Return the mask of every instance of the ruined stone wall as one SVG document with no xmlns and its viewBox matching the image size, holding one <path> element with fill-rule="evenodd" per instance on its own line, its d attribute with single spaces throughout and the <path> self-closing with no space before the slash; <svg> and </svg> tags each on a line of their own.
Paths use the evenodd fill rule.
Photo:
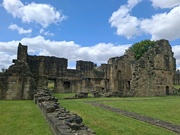
<svg viewBox="0 0 180 135">
<path fill-rule="evenodd" d="M 180 70 L 177 70 L 176 72 L 176 76 L 174 81 L 176 85 L 180 85 Z"/>
<path fill-rule="evenodd" d="M 57 98 L 50 95 L 50 94 L 46 92 L 42 92 L 40 93 L 36 93 L 34 97 L 34 100 L 35 102 L 41 110 L 43 115 L 44 115 L 51 129 L 55 135 L 95 135 L 95 132 L 84 124 L 83 121 L 83 119 L 79 116 L 77 114 L 71 113 L 59 104 Z"/>
<path fill-rule="evenodd" d="M 102 77 L 98 77 L 100 79 L 101 78 L 101 80 L 99 84 L 97 85 L 99 85 L 99 89 L 101 89 L 101 91 L 105 93 L 110 91 L 110 87 L 109 83 L 110 77 L 110 71 L 111 67 L 110 64 L 101 64 L 101 65 L 98 69 L 98 71 L 100 71 Z M 97 86 L 96 89 L 98 88 Z M 99 82 L 98 80 L 97 82 Z"/>
<path fill-rule="evenodd" d="M 0 99 L 6 99 L 6 95 L 7 85 L 7 80 L 5 76 L 0 75 Z"/>
<path fill-rule="evenodd" d="M 32 99 L 33 97 L 34 92 L 36 88 L 35 82 L 27 65 L 27 63 L 23 62 L 17 62 L 8 69 L 0 78 L 1 83 L 0 88 L 1 94 L 1 99 Z"/>
<path fill-rule="evenodd" d="M 100 68 L 99 66 L 97 70 L 101 72 L 102 73 L 104 73 L 102 75 L 104 79 L 109 79 L 110 73 L 110 64 L 101 64 Z"/>
<path fill-rule="evenodd" d="M 56 78 L 56 85 L 55 83 L 56 87 L 55 85 L 56 89 L 55 87 L 55 92 L 60 93 L 70 93 L 74 92 L 72 93 L 79 92 L 80 88 L 81 90 L 81 84 L 82 86 L 81 81 L 80 79 L 72 78 L 67 79 L 65 78 Z"/>
<path fill-rule="evenodd" d="M 159 40 L 158 42 L 157 40 L 155 47 L 149 50 L 138 60 L 133 73 L 131 84 L 131 91 L 130 95 L 135 96 L 159 96 L 173 94 L 173 82 L 175 75 L 176 67 L 175 63 L 175 59 L 173 56 L 172 50 L 170 45 L 169 45 L 168 41 L 164 40 Z"/>
<path fill-rule="evenodd" d="M 134 60 L 133 54 L 129 52 L 123 56 L 119 57 L 116 57 L 109 59 L 108 64 L 112 66 L 110 66 L 109 83 L 110 89 L 112 91 L 120 91 L 122 95 L 123 96 L 127 96 L 127 94 L 131 87 L 130 88 L 130 83 L 132 75 L 133 69 L 133 65 L 132 61 Z"/>
<path fill-rule="evenodd" d="M 39 76 L 48 76 L 50 78 L 54 78 L 58 76 L 64 76 L 66 72 L 67 68 L 67 59 L 63 58 L 59 58 L 46 56 L 28 56 L 28 63 L 32 72 L 36 75 Z"/>
<path fill-rule="evenodd" d="M 89 61 L 77 61 L 76 69 L 67 69 L 67 59 L 63 58 L 50 57 L 46 56 L 28 56 L 28 63 L 30 67 L 32 73 L 34 73 L 34 77 L 36 78 L 36 82 L 38 87 L 38 89 L 47 89 L 47 83 L 48 79 L 51 79 L 55 81 L 55 92 L 72 92 L 85 91 L 90 88 L 89 87 L 83 79 L 87 78 L 91 78 L 94 77 L 94 70 L 93 72 L 94 67 L 94 63 Z"/>
<path fill-rule="evenodd" d="M 134 60 L 134 55 L 131 49 L 128 49 L 124 55 L 120 57 L 116 57 L 108 59 L 108 64 L 103 64 L 98 68 L 93 62 L 87 61 L 77 61 L 76 65 L 76 69 L 67 69 L 67 65 L 68 60 L 64 58 L 60 58 L 45 56 L 29 56 L 27 53 L 27 47 L 19 43 L 17 54 L 17 60 L 13 60 L 14 65 L 10 66 L 8 70 L 4 73 L 0 75 L 0 99 L 31 99 L 34 91 L 40 90 L 47 89 L 48 84 L 48 80 L 53 80 L 55 85 L 54 92 L 80 92 L 82 91 L 87 92 L 96 91 L 107 92 L 112 91 L 110 92 L 118 91 L 119 96 L 153 96 L 173 94 L 173 89 L 172 89 L 174 81 L 179 84 L 178 75 L 175 76 L 176 66 L 176 62 L 173 56 L 172 50 L 167 40 L 160 40 L 156 42 L 155 47 L 150 49 L 138 60 Z"/>
<path fill-rule="evenodd" d="M 33 95 L 36 89 L 36 86 L 35 81 L 32 75 L 28 65 L 27 62 L 27 46 L 24 46 L 20 44 L 19 43 L 18 50 L 17 60 L 13 60 L 15 63 L 8 68 L 5 73 L 1 74 L 0 79 L 1 83 L 0 88 L 1 94 L 0 98 L 3 99 L 33 99 Z"/>
<path fill-rule="evenodd" d="M 27 52 L 28 47 L 23 45 L 20 43 L 19 44 L 17 52 L 17 60 L 18 60 L 22 62 L 27 62 L 28 55 Z"/>
<path fill-rule="evenodd" d="M 81 77 L 86 78 L 93 78 L 94 74 L 93 69 L 94 71 L 94 63 L 89 61 L 83 61 L 79 60 L 81 61 L 76 61 L 76 70 L 80 71 Z"/>
<path fill-rule="evenodd" d="M 124 56 L 118 57 L 110 58 L 108 62 L 110 66 L 109 75 L 107 78 L 109 79 L 109 84 L 110 91 L 118 91 L 120 92 L 122 96 L 160 96 L 164 95 L 173 94 L 173 82 L 175 78 L 176 62 L 174 57 L 173 56 L 172 49 L 167 40 L 159 40 L 158 42 L 157 40 L 155 47 L 149 50 L 138 60 L 134 59 L 134 55 L 130 48 L 126 52 Z"/>
</svg>

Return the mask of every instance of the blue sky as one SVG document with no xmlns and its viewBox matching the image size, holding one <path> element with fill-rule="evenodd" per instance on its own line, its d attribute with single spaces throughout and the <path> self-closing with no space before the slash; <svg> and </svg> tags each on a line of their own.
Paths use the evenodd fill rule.
<svg viewBox="0 0 180 135">
<path fill-rule="evenodd" d="M 169 40 L 177 60 L 177 68 L 180 68 L 180 29 L 179 25 L 180 21 L 180 0 L 101 0 L 51 0 L 53 1 L 45 0 L 1 0 L 0 11 L 1 22 L 0 29 L 0 55 L 4 57 L 0 57 L 0 68 L 6 68 L 13 63 L 10 62 L 16 58 L 17 47 L 19 42 L 28 46 L 28 53 L 31 55 L 47 55 L 68 58 L 69 62 L 69 68 L 73 68 L 76 60 L 83 60 L 92 61 L 98 64 L 107 62 L 110 57 L 121 56 L 130 45 L 145 39 L 158 40 L 163 38 Z"/>
</svg>

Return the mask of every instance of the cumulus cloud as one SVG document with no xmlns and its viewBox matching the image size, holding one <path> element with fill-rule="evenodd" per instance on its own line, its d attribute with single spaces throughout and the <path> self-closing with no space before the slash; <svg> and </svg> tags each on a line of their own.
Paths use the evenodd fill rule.
<svg viewBox="0 0 180 135">
<path fill-rule="evenodd" d="M 113 12 L 112 16 L 109 19 L 109 23 L 111 23 L 111 27 L 113 27 L 117 28 L 116 34 L 119 35 L 127 37 L 129 39 L 136 35 L 139 35 L 140 33 L 140 31 L 139 26 L 140 22 L 137 17 L 133 16 L 130 15 L 130 13 L 134 6 L 136 6 L 139 2 L 140 4 L 141 0 L 128 0 L 128 4 L 126 5 L 124 5 L 120 6 L 120 7 L 117 11 Z"/>
<path fill-rule="evenodd" d="M 149 0 L 151 1 L 153 6 L 157 8 L 170 8 L 180 5 L 180 0 Z"/>
<path fill-rule="evenodd" d="M 45 28 L 49 26 L 49 25 L 53 23 L 57 23 L 62 21 L 67 18 L 59 11 L 58 11 L 52 6 L 48 4 L 37 4 L 33 2 L 29 4 L 24 5 L 20 0 L 3 0 L 3 6 L 9 14 L 10 13 L 13 17 L 18 18 L 19 18 L 25 23 L 36 23 L 41 25 Z"/>
<path fill-rule="evenodd" d="M 162 38 L 170 40 L 174 40 L 175 39 L 180 38 L 180 32 L 179 34 L 180 29 L 179 25 L 180 19 L 178 16 L 180 16 L 180 6 L 178 6 L 174 8 L 168 13 L 165 13 L 157 14 L 153 16 L 149 19 L 145 19 L 141 21 L 141 26 L 140 26 L 143 31 L 151 35 L 152 35 L 152 39 L 155 40 Z"/>
<path fill-rule="evenodd" d="M 111 27 L 115 27 L 117 29 L 116 34 L 120 36 L 124 36 L 128 39 L 132 38 L 141 34 L 142 33 L 150 34 L 152 36 L 152 40 L 164 39 L 171 40 L 177 39 L 180 38 L 180 32 L 179 34 L 180 29 L 179 25 L 180 19 L 178 16 L 180 16 L 180 1 L 178 0 L 173 0 L 171 1 L 167 0 L 163 1 L 157 0 L 151 0 L 153 5 L 156 7 L 161 7 L 159 8 L 168 7 L 164 5 L 169 5 L 168 9 L 169 8 L 172 8 L 169 12 L 161 13 L 154 14 L 151 18 L 137 18 L 137 17 L 130 14 L 132 9 L 139 3 L 142 2 L 139 0 L 128 0 L 127 4 L 126 5 L 122 5 L 117 11 L 113 12 L 112 16 L 109 18 L 109 22 L 111 25 Z"/>
<path fill-rule="evenodd" d="M 15 24 L 12 24 L 7 28 L 13 30 L 17 30 L 19 34 L 30 34 L 32 31 L 32 29 L 29 29 L 25 30 L 24 28 L 20 27 Z"/>
<path fill-rule="evenodd" d="M 3 68 L 7 68 L 12 62 L 12 60 L 16 58 L 17 48 L 18 42 L 16 41 L 12 41 L 8 42 L 0 42 L 0 53 L 1 57 L 0 58 L 0 70 Z"/>
<path fill-rule="evenodd" d="M 107 60 L 112 57 L 121 56 L 124 54 L 125 50 L 129 48 L 131 46 L 130 44 L 124 45 L 115 45 L 112 43 L 101 43 L 90 46 L 85 47 L 81 45 L 77 44 L 73 41 L 56 41 L 48 40 L 41 36 L 36 36 L 38 37 L 28 38 L 24 38 L 19 41 L 0 42 L 0 55 L 4 57 L 0 57 L 0 69 L 3 68 L 8 68 L 12 63 L 12 59 L 16 58 L 18 44 L 19 44 L 20 41 L 23 45 L 28 45 L 28 54 L 31 55 L 39 55 L 50 56 L 63 57 L 68 59 L 69 63 L 75 63 L 75 61 L 80 60 L 91 61 L 98 64 L 103 63 L 107 63 Z M 176 59 L 177 64 L 177 68 L 180 67 L 180 45 L 175 45 L 177 46 L 172 46 L 172 49 L 174 53 L 174 55 Z M 69 67 L 74 68 L 74 64 Z"/>
<path fill-rule="evenodd" d="M 120 56 L 124 54 L 125 50 L 129 48 L 131 44 L 123 45 L 115 45 L 111 43 L 101 43 L 94 45 L 90 47 L 84 47 L 78 44 L 77 44 L 73 41 L 56 41 L 46 40 L 44 37 L 40 36 L 36 36 L 38 37 L 28 38 L 23 38 L 23 39 L 19 41 L 1 42 L 0 43 L 0 54 L 4 54 L 2 55 L 7 57 L 5 57 L 0 59 L 0 64 L 1 62 L 0 68 L 6 68 L 11 64 L 12 58 L 13 60 L 16 56 L 18 43 L 20 42 L 25 45 L 28 45 L 28 53 L 31 55 L 40 55 L 62 57 L 66 58 L 71 62 L 78 60 L 83 60 L 90 61 L 94 62 L 98 64 L 103 63 L 107 63 L 107 60 L 111 57 Z"/>
</svg>

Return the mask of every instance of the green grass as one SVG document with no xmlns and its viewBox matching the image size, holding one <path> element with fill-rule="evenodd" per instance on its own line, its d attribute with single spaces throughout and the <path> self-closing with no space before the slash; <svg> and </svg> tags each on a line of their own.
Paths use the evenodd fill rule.
<svg viewBox="0 0 180 135">
<path fill-rule="evenodd" d="M 64 100 L 63 97 L 67 97 L 73 94 L 56 94 L 54 95 L 60 99 L 60 105 L 65 107 L 67 109 L 74 113 L 76 113 L 82 117 L 84 121 L 85 124 L 94 130 L 95 130 L 97 135 L 167 135 L 176 134 L 172 132 L 162 128 L 152 125 L 136 120 L 120 115 L 114 113 L 106 110 L 86 104 L 85 101 L 91 101 L 98 100 L 105 104 L 109 104 L 114 106 L 118 108 L 122 106 L 118 106 L 118 102 L 124 104 L 124 106 L 129 105 L 133 106 L 133 102 L 136 102 L 136 101 L 133 100 L 138 100 L 137 102 L 140 102 L 138 101 L 145 98 L 91 98 L 83 99 L 68 100 Z M 114 102 L 105 102 L 102 100 L 117 100 Z M 174 108 L 178 108 L 173 105 L 168 109 Z M 151 108 L 151 104 L 145 109 L 150 108 Z M 130 101 L 124 102 L 124 100 L 131 100 L 133 101 Z M 137 107 L 137 111 L 139 106 L 135 106 L 136 109 Z M 152 100 L 148 100 L 153 104 Z M 174 115 L 174 111 L 173 113 L 171 112 L 173 116 Z M 179 119 L 180 118 L 178 115 L 177 119 Z M 113 103 L 117 103 L 117 107 L 115 104 Z M 147 99 L 153 99 L 151 98 L 146 98 Z M 164 103 L 167 104 L 168 101 Z M 150 112 L 153 113 L 157 113 L 155 112 Z M 142 105 L 144 106 L 148 105 L 146 104 L 147 105 Z M 161 102 L 161 100 L 158 101 Z M 147 109 L 146 112 L 148 111 Z M 167 112 L 162 112 L 165 113 Z"/>
<path fill-rule="evenodd" d="M 180 96 L 169 96 L 165 97 L 143 98 L 135 98 L 132 100 L 115 101 L 111 102 L 103 102 L 104 104 L 117 108 L 119 108 L 133 112 L 135 112 L 142 115 L 148 116 L 173 123 L 176 124 L 180 125 L 180 104 Z"/>
<path fill-rule="evenodd" d="M 32 100 L 25 100 L 19 101 L 15 100 L 7 101 L 9 100 L 5 101 L 0 101 L 0 135 L 52 135 L 52 133 L 46 121 L 38 107 L 36 106 Z"/>
<path fill-rule="evenodd" d="M 178 89 L 180 88 L 180 85 L 174 85 L 175 88 Z"/>
<path fill-rule="evenodd" d="M 74 96 L 75 93 L 69 93 L 67 94 L 55 94 L 55 96 L 59 98 L 60 104 L 69 110 L 73 113 L 76 113 L 83 118 L 84 123 L 91 128 L 96 131 L 96 135 L 171 135 L 176 134 L 168 130 L 155 126 L 136 120 L 102 109 L 85 103 L 85 101 L 95 101 L 93 100 L 101 101 L 101 103 L 118 108 L 120 108 L 134 112 L 144 115 L 172 122 L 172 123 L 180 125 L 180 110 L 179 106 L 180 102 L 180 96 L 155 97 L 151 97 L 145 98 L 141 97 L 125 98 L 92 98 L 82 99 L 68 100 L 64 100 L 64 97 Z M 0 135 L 53 135 L 46 121 L 40 111 L 38 107 L 35 105 L 33 101 L 28 100 L 16 101 L 18 100 L 12 101 L 0 101 Z"/>
<path fill-rule="evenodd" d="M 54 81 L 52 80 L 48 80 L 48 89 L 50 90 L 54 90 Z"/>
</svg>

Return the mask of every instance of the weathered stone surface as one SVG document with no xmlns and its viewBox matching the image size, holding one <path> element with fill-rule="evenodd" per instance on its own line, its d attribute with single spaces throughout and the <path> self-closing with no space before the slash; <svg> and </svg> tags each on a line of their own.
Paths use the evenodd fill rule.
<svg viewBox="0 0 180 135">
<path fill-rule="evenodd" d="M 30 70 L 27 62 L 26 61 L 27 57 L 25 52 L 23 53 L 19 51 L 22 50 L 27 51 L 27 48 L 19 44 L 18 50 L 19 58 L 16 62 L 15 60 L 15 64 L 9 67 L 10 68 L 6 70 L 6 72 L 0 75 L 0 90 L 1 92 L 0 99 L 33 99 L 33 95 L 36 89 L 36 86 L 35 81 Z"/>
<path fill-rule="evenodd" d="M 175 83 L 176 85 L 180 85 L 180 70 L 177 70 L 176 73 L 175 79 Z"/>
<path fill-rule="evenodd" d="M 145 66 L 141 67 L 139 63 L 137 63 L 134 69 L 133 75 L 131 79 L 131 91 L 133 96 L 161 96 L 165 95 L 174 94 L 173 91 L 173 86 L 174 86 L 173 82 L 175 75 L 176 67 L 175 63 L 175 59 L 173 56 L 172 50 L 167 40 L 160 40 L 156 42 L 155 48 L 152 48 L 143 55 L 138 62 L 144 60 L 142 61 L 146 61 Z M 158 54 L 157 51 L 157 47 L 158 49 Z"/>
</svg>

